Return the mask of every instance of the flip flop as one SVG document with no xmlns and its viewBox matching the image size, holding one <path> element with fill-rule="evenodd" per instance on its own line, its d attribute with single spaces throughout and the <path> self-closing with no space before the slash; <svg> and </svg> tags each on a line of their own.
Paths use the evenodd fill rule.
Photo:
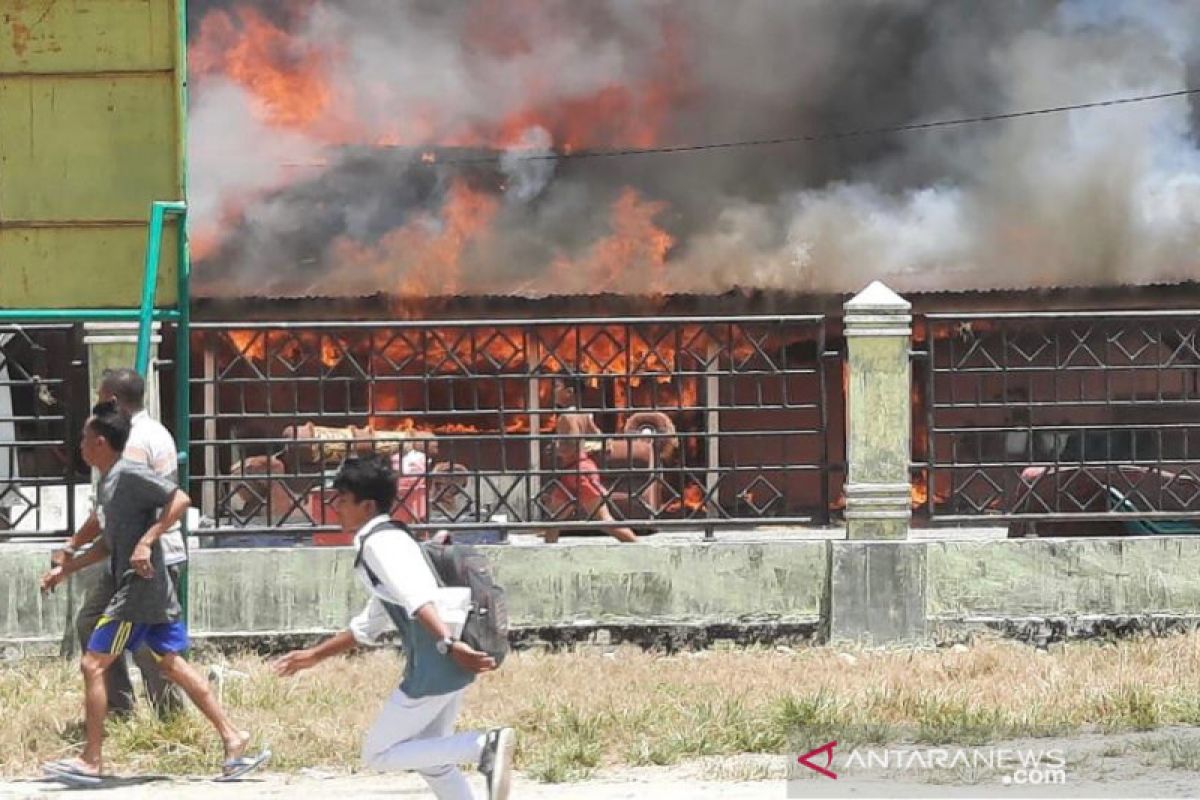
<svg viewBox="0 0 1200 800">
<path fill-rule="evenodd" d="M 213 779 L 217 782 L 226 782 L 236 780 L 257 769 L 267 762 L 272 754 L 270 750 L 266 748 L 255 757 L 244 756 L 234 759 L 229 759 L 224 762 L 222 774 Z"/>
<path fill-rule="evenodd" d="M 94 787 L 100 785 L 104 780 L 103 776 L 86 772 L 79 768 L 77 764 L 71 761 L 61 760 L 43 765 L 43 772 L 48 778 L 76 787 Z"/>
</svg>

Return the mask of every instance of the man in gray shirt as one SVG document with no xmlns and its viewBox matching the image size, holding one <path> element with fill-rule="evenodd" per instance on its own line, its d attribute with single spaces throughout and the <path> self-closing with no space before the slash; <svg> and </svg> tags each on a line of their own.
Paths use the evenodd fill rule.
<svg viewBox="0 0 1200 800">
<path fill-rule="evenodd" d="M 177 483 L 178 456 L 177 448 L 169 432 L 159 423 L 151 418 L 144 408 L 145 381 L 132 369 L 105 370 L 99 389 L 99 401 L 114 401 L 120 411 L 131 418 L 131 432 L 123 454 L 126 459 L 145 464 L 156 475 Z M 133 659 L 142 674 L 147 696 L 161 717 L 182 708 L 182 696 L 178 689 L 163 677 L 153 654 L 146 646 L 132 651 Z M 113 575 L 100 567 L 86 594 L 76 617 L 76 629 L 81 648 L 85 648 L 116 587 Z M 133 711 L 134 695 L 126 660 L 123 656 L 113 664 L 105 675 L 110 712 L 125 714 Z M 176 585 L 187 557 L 181 533 L 177 524 L 162 537 L 166 574 Z M 101 523 L 98 511 L 94 511 L 64 548 L 54 554 L 53 563 L 60 564 L 100 535 Z"/>
<path fill-rule="evenodd" d="M 160 508 L 167 507 L 178 490 L 174 483 L 156 475 L 143 465 L 121 457 L 102 477 L 97 488 L 104 544 L 109 553 L 109 570 L 113 578 L 114 590 L 100 618 L 134 623 L 157 624 L 177 622 L 181 616 L 174 583 L 166 569 L 161 541 L 149 549 L 149 568 L 144 568 L 146 553 L 142 550 L 138 559 L 142 536 L 154 523 Z"/>
<path fill-rule="evenodd" d="M 52 568 L 42 579 L 43 591 L 51 590 L 69 575 L 107 557 L 115 588 L 90 638 L 80 664 L 85 680 L 85 716 L 86 744 L 79 758 L 53 762 L 44 766 L 47 777 L 75 786 L 97 785 L 103 775 L 102 746 L 107 700 L 104 673 L 127 650 L 145 645 L 155 655 L 165 678 L 180 686 L 213 725 L 223 742 L 225 757 L 223 776 L 236 777 L 263 764 L 270 755 L 268 750 L 253 759 L 244 755 L 252 737 L 234 726 L 213 695 L 206 681 L 179 655 L 188 648 L 188 637 L 173 583 L 166 569 L 161 538 L 188 509 L 191 500 L 174 483 L 155 474 L 146 466 L 120 457 L 130 433 L 130 422 L 112 403 L 97 405 L 84 427 L 81 448 L 85 461 L 101 473 L 98 496 L 103 537 L 89 551 Z"/>
</svg>

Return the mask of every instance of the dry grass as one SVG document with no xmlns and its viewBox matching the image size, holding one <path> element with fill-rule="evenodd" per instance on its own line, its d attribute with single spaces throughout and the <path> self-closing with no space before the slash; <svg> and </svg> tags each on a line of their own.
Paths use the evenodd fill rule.
<svg viewBox="0 0 1200 800">
<path fill-rule="evenodd" d="M 1018 736 L 1058 735 L 1081 730 L 1146 730 L 1169 724 L 1200 725 L 1200 635 L 1167 639 L 1072 645 L 1049 655 L 1007 642 L 984 642 L 966 651 L 854 651 L 852 659 L 827 648 L 783 653 L 770 650 L 715 651 L 667 657 L 625 649 L 613 653 L 515 654 L 500 672 L 477 683 L 470 691 L 463 726 L 513 724 L 520 730 L 519 766 L 546 782 L 578 779 L 605 764 L 661 765 L 688 758 L 746 753 L 788 753 L 836 738 L 847 745 L 899 741 L 975 744 Z M 308 766 L 349 770 L 357 765 L 359 741 L 379 704 L 396 683 L 400 662 L 388 651 L 332 661 L 289 681 L 274 679 L 263 662 L 247 655 L 232 664 L 250 677 L 227 683 L 223 698 L 239 724 L 250 727 L 277 752 L 274 769 L 293 770 Z M 74 664 L 26 661 L 0 666 L 0 706 L 6 717 L 0 731 L 0 774 L 29 773 L 40 761 L 72 751 L 81 738 L 81 691 Z M 110 723 L 107 753 L 117 769 L 194 774 L 214 771 L 218 758 L 215 738 L 199 715 L 186 714 L 164 725 L 142 711 L 130 721 Z M 1173 762 L 1191 763 L 1199 757 L 1189 749 L 1167 746 Z"/>
</svg>

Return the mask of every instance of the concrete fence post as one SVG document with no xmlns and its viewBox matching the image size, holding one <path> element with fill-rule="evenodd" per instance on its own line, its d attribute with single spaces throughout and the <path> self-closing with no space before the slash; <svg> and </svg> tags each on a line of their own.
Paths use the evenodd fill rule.
<svg viewBox="0 0 1200 800">
<path fill-rule="evenodd" d="M 848 539 L 906 539 L 911 518 L 911 372 L 909 358 L 911 327 L 911 304 L 878 280 L 843 305 L 849 375 L 846 424 L 848 466 L 845 515 Z"/>
<path fill-rule="evenodd" d="M 926 543 L 907 540 L 911 514 L 911 384 L 909 356 L 911 328 L 911 305 L 882 283 L 876 281 L 844 305 L 849 377 L 847 392 L 847 457 L 846 516 L 848 541 L 828 541 L 827 591 L 823 605 L 823 626 L 828 643 L 854 642 L 881 645 L 920 642 L 928 637 Z"/>
</svg>

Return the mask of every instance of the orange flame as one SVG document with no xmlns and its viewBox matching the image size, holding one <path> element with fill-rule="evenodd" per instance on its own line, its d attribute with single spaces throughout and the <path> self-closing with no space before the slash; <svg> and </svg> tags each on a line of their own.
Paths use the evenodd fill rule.
<svg viewBox="0 0 1200 800">
<path fill-rule="evenodd" d="M 705 494 L 703 487 L 695 483 L 689 483 L 684 489 L 683 493 L 681 498 L 673 500 L 666 505 L 666 510 L 672 513 L 676 513 L 686 508 L 689 511 L 693 512 L 701 510 L 705 507 L 705 502 L 704 498 Z"/>
<path fill-rule="evenodd" d="M 696 408 L 703 379 L 701 359 L 712 357 L 716 347 L 739 359 L 752 358 L 755 346 L 745 339 L 726 340 L 727 333 L 689 324 L 665 337 L 658 329 L 595 325 L 578 327 L 576 336 L 556 328 L 539 329 L 539 362 L 548 373 L 579 370 L 591 376 L 592 385 L 605 389 L 609 408 L 618 411 L 623 408 Z M 466 367 L 484 376 L 502 364 L 506 372 L 526 375 L 532 354 L 526 352 L 527 335 L 518 328 L 502 328 L 474 333 L 448 329 L 419 337 L 379 333 L 373 339 L 328 331 L 298 330 L 229 330 L 228 345 L 222 352 L 223 366 L 236 358 L 262 363 L 270 356 L 288 366 L 317 361 L 330 369 L 349 357 L 362 366 L 377 358 L 370 366 L 371 374 L 388 375 L 399 365 L 408 374 L 454 374 Z M 367 423 L 375 429 L 440 433 L 464 433 L 502 429 L 516 434 L 531 431 L 531 419 L 524 409 L 527 378 L 497 381 L 485 380 L 475 385 L 481 411 L 467 420 L 436 421 L 436 409 L 427 409 L 420 424 L 405 412 L 404 388 L 418 386 L 412 382 L 372 382 Z M 543 378 L 538 385 L 540 406 L 550 406 L 551 381 Z M 543 413 L 538 421 L 543 432 L 554 431 L 554 413 Z M 408 403 L 429 402 L 418 394 L 409 395 Z M 625 422 L 618 412 L 617 428 Z M 692 497 L 699 503 L 703 493 Z M 768 347 L 784 344 L 767 342 Z"/>
<path fill-rule="evenodd" d="M 497 198 L 472 189 L 462 178 L 456 178 L 451 184 L 439 217 L 423 215 L 388 233 L 375 245 L 367 245 L 345 237 L 338 239 L 332 246 L 336 261 L 353 265 L 364 271 L 360 278 L 368 288 L 380 289 L 383 281 L 396 273 L 395 265 L 403 265 L 404 283 L 393 288 L 394 294 L 404 297 L 424 297 L 459 293 L 463 256 L 471 247 L 485 247 L 490 226 L 499 208 Z M 373 280 L 372 275 L 385 276 Z"/>
<path fill-rule="evenodd" d="M 201 80 L 222 75 L 246 89 L 257 101 L 256 111 L 268 124 L 295 129 L 330 143 L 374 144 L 378 146 L 443 146 L 507 148 L 518 144 L 528 129 L 539 126 L 550 133 L 556 149 L 567 153 L 586 148 L 612 146 L 647 147 L 656 144 L 672 110 L 691 98 L 683 27 L 664 13 L 660 21 L 660 45 L 639 85 L 609 85 L 577 95 L 551 96 L 552 83 L 537 75 L 525 76 L 525 98 L 508 116 L 495 120 L 449 118 L 431 103 L 406 108 L 403 122 L 393 122 L 387 131 L 371 133 L 356 105 L 377 107 L 393 99 L 386 83 L 334 88 L 334 69 L 345 59 L 335 46 L 314 43 L 275 24 L 248 1 L 229 10 L 213 9 L 202 18 L 197 35 L 189 46 L 189 67 Z M 538 4 L 494 3 L 485 1 L 472 5 L 464 34 L 465 45 L 496 63 L 531 52 L 544 40 L 550 42 L 555 28 L 571 24 L 569 20 L 551 20 Z M 292 0 L 285 11 L 295 22 L 306 18 L 319 3 L 314 0 Z M 543 35 L 531 36 L 525 29 L 534 24 Z"/>
<path fill-rule="evenodd" d="M 293 0 L 278 9 L 293 25 L 279 25 L 247 1 L 206 13 L 189 48 L 189 63 L 198 84 L 220 76 L 244 88 L 254 100 L 254 114 L 269 125 L 300 132 L 319 143 L 423 148 L 419 160 L 433 165 L 439 157 L 430 147 L 518 148 L 531 128 L 546 130 L 557 153 L 604 147 L 648 147 L 659 143 L 673 111 L 691 98 L 685 29 L 665 10 L 660 14 L 658 45 L 638 82 L 630 85 L 609 85 L 564 95 L 548 76 L 529 75 L 510 113 L 490 120 L 451 114 L 434 101 L 406 103 L 402 117 L 380 126 L 375 112 L 395 99 L 389 85 L 342 82 L 338 75 L 347 56 L 335 45 L 305 38 L 300 24 L 320 4 L 320 0 Z M 329 260 L 360 269 L 364 293 L 383 291 L 402 296 L 450 295 L 459 291 L 466 253 L 496 221 L 497 199 L 456 184 L 441 211 L 411 221 L 370 244 L 344 237 L 329 244 Z M 561 275 L 570 276 L 570 290 L 593 292 L 614 288 L 632 270 L 650 270 L 645 284 L 653 294 L 666 291 L 662 270 L 676 240 L 655 221 L 668 209 L 664 202 L 645 199 L 627 187 L 610 207 L 610 233 L 576 256 L 561 256 L 553 263 Z M 571 24 L 570 16 L 548 14 L 538 3 L 480 0 L 469 6 L 463 34 L 465 45 L 498 63 L 530 53 Z M 218 252 L 224 232 L 234 226 L 253 197 L 222 198 L 220 220 L 194 220 L 193 256 L 201 260 Z M 285 180 L 307 177 L 293 172 Z"/>
<path fill-rule="evenodd" d="M 611 207 L 611 233 L 592 245 L 588 253 L 578 262 L 561 256 L 552 267 L 568 285 L 579 287 L 592 293 L 619 285 L 620 278 L 628 270 L 649 270 L 649 275 L 645 283 L 648 293 L 659 294 L 664 293 L 663 269 L 668 255 L 676 240 L 655 222 L 655 218 L 668 208 L 667 204 L 659 201 L 645 201 L 635 189 L 625 187 Z"/>
<path fill-rule="evenodd" d="M 189 68 L 198 76 L 222 75 L 248 90 L 257 101 L 255 111 L 266 122 L 279 127 L 312 129 L 329 123 L 335 95 L 327 77 L 331 55 L 294 37 L 275 25 L 251 5 L 242 5 L 231 11 L 213 10 L 202 19 L 198 35 L 189 49 Z"/>
<path fill-rule="evenodd" d="M 239 354 L 248 360 L 254 360 L 261 361 L 265 360 L 267 337 L 268 333 L 259 331 L 235 331 L 229 331 L 229 338 Z"/>
</svg>

